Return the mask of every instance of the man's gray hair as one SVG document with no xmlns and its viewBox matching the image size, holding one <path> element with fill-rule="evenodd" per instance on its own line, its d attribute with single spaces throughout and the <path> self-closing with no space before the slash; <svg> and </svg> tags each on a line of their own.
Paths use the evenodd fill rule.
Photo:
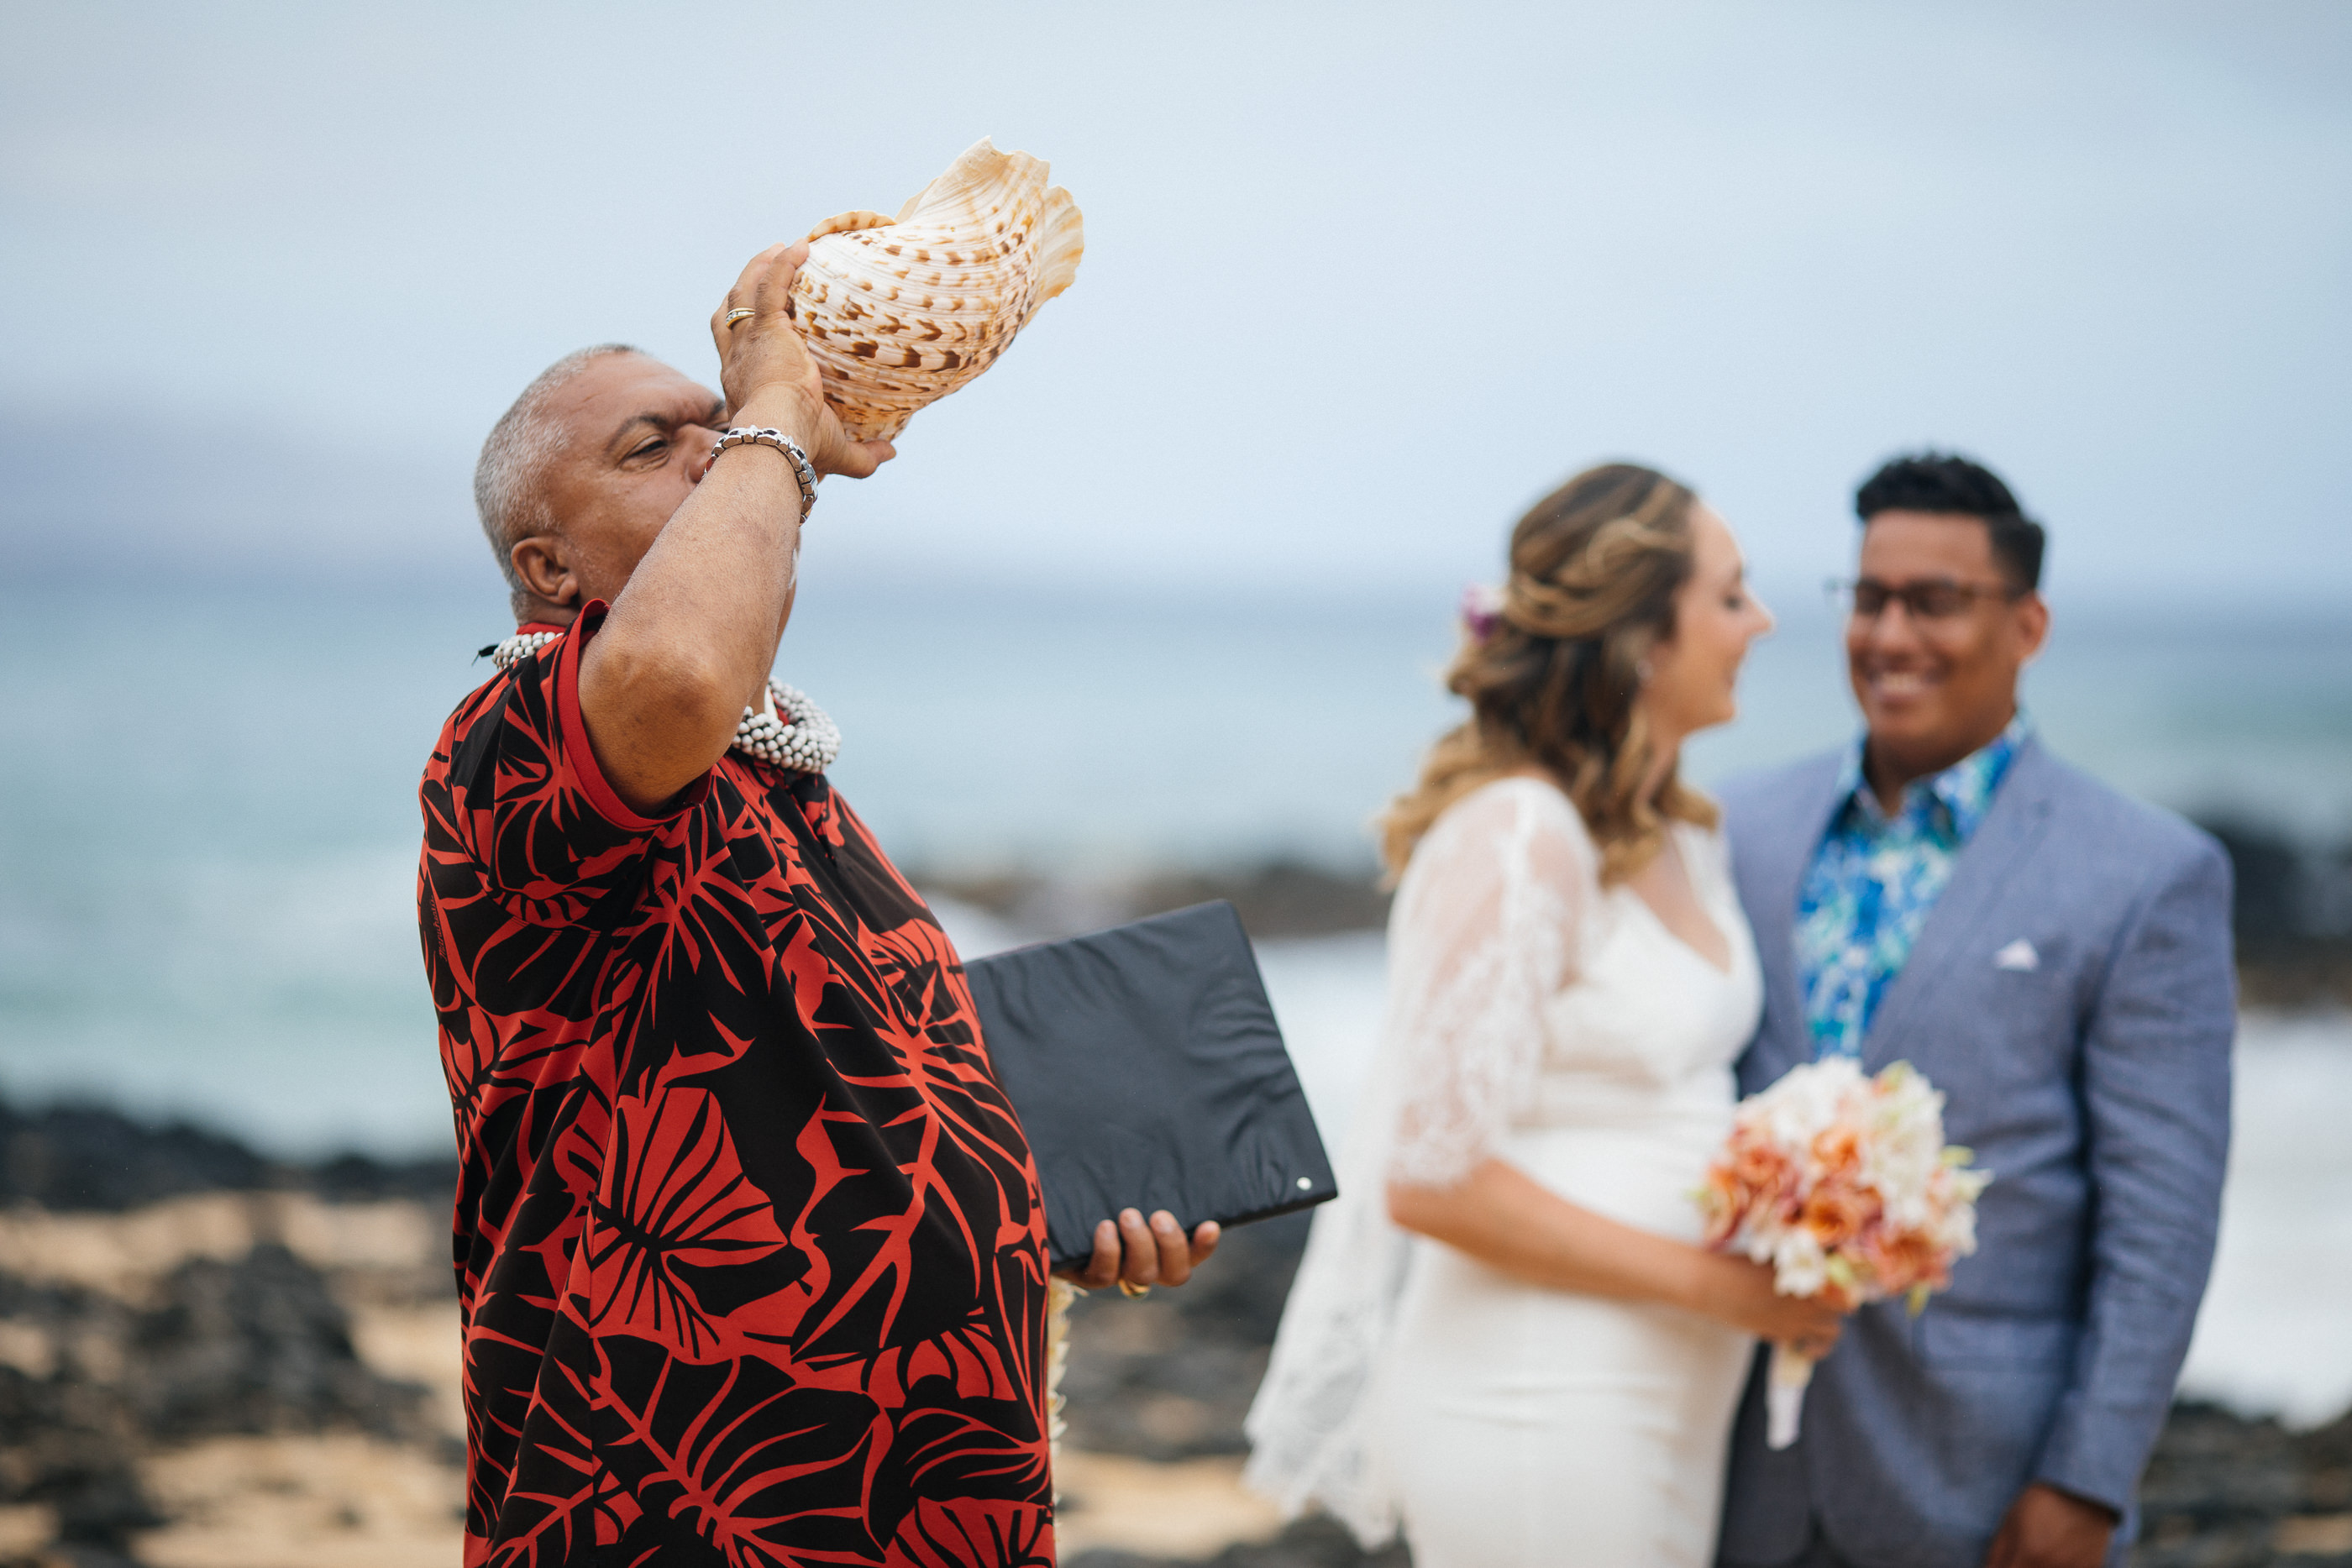
<svg viewBox="0 0 2352 1568">
<path fill-rule="evenodd" d="M 474 495 L 482 528 L 519 606 L 525 590 L 512 559 L 512 549 L 519 541 L 551 528 L 554 520 L 544 492 L 548 466 L 564 450 L 568 434 L 548 413 L 555 393 L 592 361 L 612 354 L 643 352 L 630 344 L 608 343 L 581 349 L 560 359 L 534 379 L 494 425 L 481 450 L 474 479 Z"/>
</svg>

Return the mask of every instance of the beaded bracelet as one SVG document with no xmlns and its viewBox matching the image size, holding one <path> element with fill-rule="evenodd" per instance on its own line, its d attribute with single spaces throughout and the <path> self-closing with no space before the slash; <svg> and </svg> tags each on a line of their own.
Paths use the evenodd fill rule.
<svg viewBox="0 0 2352 1568">
<path fill-rule="evenodd" d="M 803 448 L 791 437 L 777 428 L 731 427 L 725 430 L 711 450 L 713 459 L 730 447 L 754 444 L 770 445 L 784 454 L 793 465 L 794 475 L 802 497 L 801 520 L 805 521 L 815 501 L 817 478 L 812 465 Z"/>
</svg>

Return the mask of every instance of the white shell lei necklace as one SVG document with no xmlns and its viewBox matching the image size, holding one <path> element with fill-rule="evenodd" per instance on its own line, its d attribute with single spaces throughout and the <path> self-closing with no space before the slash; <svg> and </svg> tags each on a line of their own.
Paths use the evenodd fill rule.
<svg viewBox="0 0 2352 1568">
<path fill-rule="evenodd" d="M 761 708 L 746 707 L 732 741 L 732 748 L 790 770 L 813 774 L 824 772 L 838 757 L 842 735 L 832 719 L 805 695 L 786 684 L 768 681 Z M 495 665 L 502 672 L 535 654 L 563 634 L 557 632 L 516 632 L 488 650 Z"/>
</svg>

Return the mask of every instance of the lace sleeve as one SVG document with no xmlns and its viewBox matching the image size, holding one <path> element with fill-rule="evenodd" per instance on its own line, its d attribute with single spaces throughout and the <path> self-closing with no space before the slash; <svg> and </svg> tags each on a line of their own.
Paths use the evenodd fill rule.
<svg viewBox="0 0 2352 1568">
<path fill-rule="evenodd" d="M 1388 1030 L 1395 1124 L 1387 1178 L 1428 1186 L 1448 1186 L 1495 1151 L 1514 1113 L 1528 1103 L 1544 1042 L 1543 1005 L 1569 978 L 1583 915 L 1592 852 L 1572 807 L 1549 785 L 1517 779 L 1480 790 L 1444 816 L 1409 866 L 1390 930 Z"/>
<path fill-rule="evenodd" d="M 1267 1369 L 1245 1426 L 1253 1448 L 1244 1479 L 1291 1514 L 1319 1501 L 1371 1550 L 1395 1532 L 1397 1491 L 1368 1427 L 1370 1391 L 1397 1312 L 1414 1241 L 1388 1219 L 1386 1187 L 1392 1179 L 1443 1186 L 1491 1153 L 1531 1088 L 1543 1047 L 1543 1003 L 1570 976 L 1598 863 L 1575 809 L 1555 788 L 1533 779 L 1509 779 L 1486 787 L 1447 810 L 1416 852 L 1402 883 L 1390 925 L 1388 1007 L 1381 1040 L 1339 1157 L 1339 1197 L 1318 1210 Z"/>
</svg>

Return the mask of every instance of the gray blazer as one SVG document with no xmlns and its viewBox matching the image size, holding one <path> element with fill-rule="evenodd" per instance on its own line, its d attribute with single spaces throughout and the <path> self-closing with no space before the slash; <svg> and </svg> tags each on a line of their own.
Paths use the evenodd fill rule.
<svg viewBox="0 0 2352 1568">
<path fill-rule="evenodd" d="M 1970 1147 L 1996 1177 L 1979 1204 L 1979 1249 L 1918 1319 L 1895 1301 L 1861 1310 L 1811 1385 L 1798 1444 L 1778 1454 L 1765 1448 L 1759 1379 L 1752 1376 L 1734 1432 L 1719 1552 L 1726 1564 L 1784 1563 L 1804 1548 L 1814 1519 L 1838 1555 L 1863 1568 L 1977 1568 L 2014 1495 L 2037 1479 L 2124 1512 L 2115 1562 L 2135 1530 L 2137 1481 L 2166 1416 L 2210 1265 L 2227 1147 L 2235 1006 L 2229 864 L 2214 841 L 2177 817 L 2131 800 L 2058 761 L 2031 737 L 2023 745 L 1865 1036 L 1864 1069 L 1907 1059 L 1946 1093 L 1947 1138 Z M 1766 1011 L 1738 1069 L 1742 1092 L 1760 1089 L 1811 1055 L 1792 943 L 1800 882 L 1831 820 L 1841 754 L 1737 781 L 1724 796 L 1738 884 L 1763 959 Z"/>
</svg>

